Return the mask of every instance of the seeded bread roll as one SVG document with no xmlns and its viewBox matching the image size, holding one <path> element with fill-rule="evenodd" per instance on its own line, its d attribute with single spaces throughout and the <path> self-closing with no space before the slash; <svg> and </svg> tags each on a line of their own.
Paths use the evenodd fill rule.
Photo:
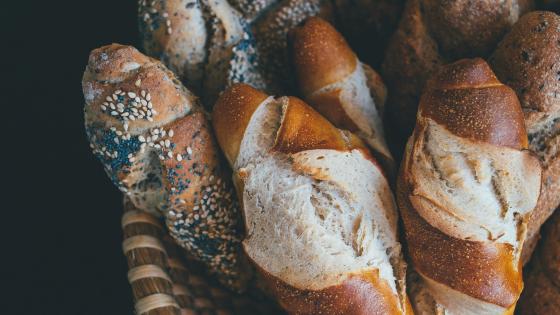
<svg viewBox="0 0 560 315">
<path fill-rule="evenodd" d="M 238 256 L 242 231 L 237 203 L 227 174 L 221 166 L 219 154 L 206 115 L 201 108 L 196 97 L 180 84 L 174 75 L 159 62 L 143 55 L 132 47 L 113 44 L 92 51 L 83 78 L 83 90 L 86 104 L 84 109 L 86 130 L 93 151 L 102 163 L 107 173 L 114 183 L 138 209 L 164 217 L 172 236 L 189 254 L 203 262 L 225 284 L 237 290 L 243 290 L 249 275 Z"/>
<path fill-rule="evenodd" d="M 273 98 L 246 85 L 238 84 L 223 92 L 214 108 L 213 122 L 218 141 L 232 167 L 239 197 L 242 201 L 247 236 L 242 243 L 245 251 L 262 275 L 264 289 L 275 297 L 289 314 L 412 314 L 405 292 L 405 267 L 397 237 L 397 215 L 393 198 L 387 181 L 376 162 L 359 138 L 349 132 L 337 129 L 305 103 L 294 97 Z"/>
<path fill-rule="evenodd" d="M 543 228 L 543 237 L 535 254 L 529 266 L 525 276 L 525 288 L 521 296 L 519 303 L 519 315 L 560 314 L 560 211 L 556 211 Z"/>
<path fill-rule="evenodd" d="M 397 198 L 404 224 L 408 251 L 415 270 L 420 276 L 423 290 L 418 290 L 423 296 L 411 296 L 417 314 L 435 314 L 438 310 L 444 314 L 511 314 L 523 287 L 520 255 L 526 233 L 526 225 L 538 199 L 541 183 L 541 169 L 538 159 L 527 150 L 528 144 L 521 107 L 513 90 L 498 81 L 488 65 L 481 59 L 464 59 L 441 68 L 428 83 L 420 102 L 416 126 L 407 146 L 397 186 Z"/>
<path fill-rule="evenodd" d="M 528 261 L 539 237 L 539 228 L 560 204 L 560 98 L 560 83 L 559 79 L 560 67 L 560 47 L 558 43 L 560 39 L 560 17 L 552 12 L 535 12 L 527 13 L 515 24 L 511 31 L 502 41 L 490 59 L 491 64 L 499 79 L 515 90 L 523 108 L 529 139 L 529 149 L 539 157 L 544 169 L 541 195 L 528 227 L 528 238 L 523 255 L 523 262 Z"/>
<path fill-rule="evenodd" d="M 235 82 L 244 82 L 262 88 L 266 88 L 257 62 L 255 42 L 248 24 L 241 14 L 225 0 L 163 0 L 159 1 L 139 0 L 139 23 L 145 50 L 150 56 L 158 58 L 180 77 L 186 86 L 201 94 L 204 105 L 209 109 L 213 105 L 219 93 L 227 86 Z"/>
<path fill-rule="evenodd" d="M 484 57 L 489 55 L 503 36 L 524 12 L 528 11 L 532 4 L 532 0 L 484 0 L 478 1 L 458 0 L 454 1 L 440 0 L 408 0 L 397 29 L 389 43 L 381 71 L 389 91 L 387 105 L 387 123 L 396 127 L 388 129 L 390 138 L 394 140 L 391 148 L 398 158 L 401 154 L 404 144 L 414 127 L 418 102 L 426 81 L 439 66 L 466 57 Z"/>
<path fill-rule="evenodd" d="M 386 143 L 383 129 L 382 116 L 386 93 L 386 89 L 379 75 L 372 69 L 359 61 L 357 57 L 340 34 L 326 21 L 317 17 L 313 17 L 306 20 L 301 26 L 294 28 L 290 34 L 291 54 L 300 91 L 304 99 L 326 118 L 338 128 L 349 130 L 357 135 L 370 146 L 375 156 L 381 163 L 392 179 L 395 174 L 395 165 Z"/>
</svg>

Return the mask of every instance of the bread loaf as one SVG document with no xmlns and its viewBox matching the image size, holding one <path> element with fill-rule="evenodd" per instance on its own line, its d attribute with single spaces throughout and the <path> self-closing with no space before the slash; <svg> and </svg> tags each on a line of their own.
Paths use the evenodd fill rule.
<svg viewBox="0 0 560 315">
<path fill-rule="evenodd" d="M 560 211 L 557 211 L 546 224 L 543 230 L 543 237 L 540 242 L 539 247 L 532 260 L 524 277 L 525 281 L 525 288 L 521 296 L 518 309 L 520 315 L 560 314 Z"/>
<path fill-rule="evenodd" d="M 490 59 L 491 64 L 499 79 L 516 91 L 517 95 L 524 110 L 525 122 L 529 138 L 529 149 L 539 157 L 544 168 L 541 195 L 528 227 L 528 238 L 523 255 L 524 263 L 528 260 L 538 239 L 540 227 L 560 204 L 560 98 L 560 65 L 559 61 L 560 57 L 560 17 L 552 12 L 542 12 L 535 11 L 525 15 L 515 24 L 510 33 L 505 36 Z"/>
<path fill-rule="evenodd" d="M 312 106 L 338 128 L 349 130 L 357 135 L 372 148 L 374 155 L 382 164 L 391 177 L 395 174 L 394 162 L 385 140 L 382 117 L 386 94 L 386 89 L 379 75 L 372 69 L 359 61 L 357 57 L 341 35 L 326 21 L 317 17 L 311 17 L 300 26 L 295 28 L 290 34 L 291 49 L 290 53 L 301 93 L 306 102 Z"/>
<path fill-rule="evenodd" d="M 389 135 L 392 140 L 391 148 L 398 158 L 409 135 L 414 127 L 418 102 L 426 81 L 439 66 L 466 57 L 485 57 L 489 55 L 502 37 L 524 12 L 528 11 L 532 4 L 532 0 L 490 0 L 476 1 L 458 0 L 454 1 L 434 0 L 408 0 L 397 29 L 389 43 L 382 68 L 382 74 L 389 91 L 387 105 L 387 123 L 395 126 Z"/>
<path fill-rule="evenodd" d="M 233 169 L 237 191 L 242 203 L 247 235 L 243 242 L 243 248 L 262 275 L 264 289 L 271 293 L 290 314 L 410 314 L 404 279 L 405 267 L 397 237 L 397 215 L 392 195 L 387 181 L 376 162 L 359 138 L 349 132 L 337 129 L 305 103 L 294 97 L 273 98 L 246 85 L 238 84 L 225 91 L 218 100 L 213 110 L 213 123 L 218 141 Z"/>
<path fill-rule="evenodd" d="M 527 151 L 528 141 L 521 108 L 513 90 L 498 81 L 488 65 L 481 59 L 464 59 L 441 68 L 428 82 L 420 102 L 415 131 L 408 142 L 397 186 L 397 198 L 404 224 L 408 251 L 415 270 L 420 276 L 422 288 L 411 298 L 418 314 L 434 314 L 437 310 L 446 314 L 502 314 L 512 312 L 523 287 L 520 254 L 526 234 L 526 224 L 537 202 L 541 183 L 541 170 L 538 159 Z"/>
<path fill-rule="evenodd" d="M 220 162 L 220 156 L 205 113 L 201 108 L 196 97 L 180 84 L 174 75 L 159 62 L 143 55 L 132 47 L 113 44 L 92 51 L 83 78 L 83 89 L 85 100 L 85 116 L 86 132 L 94 153 L 103 164 L 105 170 L 114 183 L 138 209 L 164 217 L 171 235 L 190 255 L 206 264 L 211 272 L 217 274 L 222 283 L 242 291 L 250 275 L 238 257 L 242 231 L 238 207 L 228 175 Z"/>
<path fill-rule="evenodd" d="M 245 82 L 261 88 L 265 88 L 264 80 L 259 69 L 254 40 L 249 25 L 239 12 L 225 0 L 165 0 L 159 1 L 139 0 L 139 19 L 140 31 L 143 37 L 144 48 L 149 55 L 159 59 L 181 78 L 185 85 L 201 95 L 205 106 L 209 108 L 213 105 L 218 94 L 227 86 L 235 82 Z M 240 0 L 237 4 L 241 5 Z"/>
</svg>

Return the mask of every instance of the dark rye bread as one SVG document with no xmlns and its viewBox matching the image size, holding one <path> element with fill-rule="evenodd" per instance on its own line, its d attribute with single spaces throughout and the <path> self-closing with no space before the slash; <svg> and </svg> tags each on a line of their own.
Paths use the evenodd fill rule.
<svg viewBox="0 0 560 315">
<path fill-rule="evenodd" d="M 398 159 L 402 153 L 406 140 L 413 130 L 418 106 L 421 94 L 427 80 L 440 66 L 462 58 L 485 57 L 489 55 L 501 39 L 518 19 L 533 6 L 533 0 L 515 0 L 509 1 L 493 0 L 475 1 L 461 0 L 455 1 L 433 0 L 408 0 L 401 18 L 399 26 L 391 39 L 387 49 L 381 71 L 389 92 L 387 103 L 387 124 L 395 127 L 387 129 L 394 155 Z"/>
<path fill-rule="evenodd" d="M 544 169 L 541 196 L 528 227 L 528 238 L 523 255 L 523 262 L 528 261 L 538 240 L 540 227 L 560 204 L 560 62 L 560 17 L 553 12 L 536 11 L 527 14 L 520 19 L 500 43 L 489 61 L 499 79 L 515 90 L 522 106 L 529 139 L 529 148 L 540 159 Z"/>
</svg>

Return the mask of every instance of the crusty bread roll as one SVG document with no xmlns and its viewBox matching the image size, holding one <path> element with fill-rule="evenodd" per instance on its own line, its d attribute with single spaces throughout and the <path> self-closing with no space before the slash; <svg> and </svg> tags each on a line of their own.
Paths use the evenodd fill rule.
<svg viewBox="0 0 560 315">
<path fill-rule="evenodd" d="M 372 148 L 375 156 L 382 164 L 391 177 L 395 174 L 394 162 L 385 140 L 382 118 L 383 108 L 386 96 L 386 89 L 379 75 L 368 66 L 360 62 L 340 33 L 326 21 L 316 16 L 308 19 L 301 25 L 290 32 L 291 54 L 300 91 L 306 102 L 312 106 L 338 128 L 349 130 L 357 135 Z"/>
<path fill-rule="evenodd" d="M 543 184 L 539 201 L 528 226 L 528 236 L 523 255 L 524 263 L 528 260 L 537 242 L 540 227 L 560 204 L 560 62 L 560 45 L 560 17 L 552 12 L 536 12 L 527 13 L 515 24 L 510 33 L 506 35 L 490 59 L 490 63 L 498 78 L 515 90 L 524 111 L 526 125 L 529 138 L 529 147 L 540 159 L 544 169 L 543 176 Z"/>
<path fill-rule="evenodd" d="M 543 229 L 543 237 L 535 254 L 524 275 L 525 283 L 525 288 L 519 301 L 518 314 L 527 315 L 560 314 L 560 211 L 557 211 L 546 224 Z"/>
<path fill-rule="evenodd" d="M 337 129 L 305 103 L 294 97 L 273 98 L 247 85 L 237 84 L 223 93 L 214 107 L 213 122 L 218 141 L 233 169 L 236 187 L 243 206 L 246 231 L 243 247 L 249 258 L 255 263 L 263 278 L 263 287 L 277 299 L 283 308 L 292 314 L 409 314 L 411 310 L 405 292 L 405 267 L 397 237 L 397 215 L 393 198 L 387 180 L 361 140 L 349 132 Z"/>
<path fill-rule="evenodd" d="M 209 108 L 213 105 L 219 93 L 227 86 L 235 82 L 244 82 L 265 89 L 265 84 L 257 61 L 254 39 L 248 24 L 241 14 L 225 0 L 163 0 L 159 1 L 139 0 L 139 22 L 144 48 L 149 55 L 159 59 L 181 78 L 186 86 L 201 94 L 204 105 Z"/>
<path fill-rule="evenodd" d="M 415 131 L 408 142 L 397 186 L 397 198 L 404 224 L 408 251 L 415 270 L 421 277 L 423 290 L 417 291 L 424 296 L 411 296 L 418 314 L 434 314 L 438 309 L 446 314 L 501 314 L 512 312 L 523 287 L 520 254 L 526 232 L 526 225 L 532 211 L 536 206 L 541 184 L 541 169 L 538 159 L 527 150 L 528 142 L 522 111 L 514 91 L 499 82 L 488 65 L 481 59 L 464 59 L 441 68 L 428 83 L 420 102 Z"/>
<path fill-rule="evenodd" d="M 104 165 L 105 170 L 114 183 L 138 209 L 164 216 L 169 230 L 176 241 L 194 257 L 206 264 L 212 273 L 216 274 L 223 283 L 237 290 L 243 290 L 249 275 L 238 256 L 242 231 L 238 208 L 229 177 L 221 166 L 219 152 L 206 117 L 195 97 L 159 62 L 143 55 L 132 47 L 113 44 L 92 51 L 83 78 L 83 90 L 86 104 L 84 108 L 86 131 L 94 153 Z"/>
<path fill-rule="evenodd" d="M 457 0 L 453 1 L 441 0 L 408 0 L 403 13 L 397 30 L 390 41 L 385 56 L 381 72 L 389 90 L 387 105 L 387 123 L 395 126 L 389 135 L 392 140 L 391 148 L 398 158 L 405 142 L 414 127 L 418 102 L 426 81 L 440 65 L 465 57 L 484 57 L 490 54 L 498 42 L 523 13 L 528 11 L 532 4 L 533 0 L 483 0 L 477 1 Z"/>
</svg>

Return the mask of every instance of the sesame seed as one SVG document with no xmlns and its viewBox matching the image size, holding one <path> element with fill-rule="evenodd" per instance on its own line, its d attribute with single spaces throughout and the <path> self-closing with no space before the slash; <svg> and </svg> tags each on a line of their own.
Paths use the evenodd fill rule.
<svg viewBox="0 0 560 315">
<path fill-rule="evenodd" d="M 115 94 L 120 94 L 122 92 L 119 88 L 119 90 L 117 90 L 116 89 Z"/>
<path fill-rule="evenodd" d="M 114 100 L 109 96 L 107 96 L 106 99 L 108 102 L 112 102 Z"/>
<path fill-rule="evenodd" d="M 115 110 L 116 108 L 114 104 L 112 103 L 111 102 L 110 107 L 111 109 Z"/>
<path fill-rule="evenodd" d="M 165 145 L 165 147 L 170 147 L 170 140 L 168 139 L 166 139 L 164 143 Z"/>
<path fill-rule="evenodd" d="M 192 151 L 191 147 L 187 147 L 187 153 L 190 155 L 192 155 Z"/>
<path fill-rule="evenodd" d="M 101 105 L 101 109 L 104 111 L 108 110 L 107 109 L 107 107 L 103 105 Z"/>
<path fill-rule="evenodd" d="M 113 111 L 112 110 L 111 115 L 116 116 L 119 114 L 115 111 Z"/>
<path fill-rule="evenodd" d="M 174 132 L 171 128 L 168 133 L 169 137 L 173 137 L 174 133 Z"/>
<path fill-rule="evenodd" d="M 179 162 L 182 161 L 183 158 L 181 154 L 177 154 L 177 159 Z"/>
<path fill-rule="evenodd" d="M 113 100 L 116 101 L 117 101 L 118 97 L 116 94 L 113 94 L 112 97 Z"/>
<path fill-rule="evenodd" d="M 147 93 L 146 98 L 147 101 L 151 101 L 151 94 L 149 93 Z"/>
<path fill-rule="evenodd" d="M 146 96 L 146 91 L 144 90 L 141 91 L 141 96 L 144 97 Z"/>
<path fill-rule="evenodd" d="M 153 122 L 153 118 L 151 117 L 147 117 L 147 120 L 151 122 Z"/>
<path fill-rule="evenodd" d="M 168 154 L 167 154 L 169 158 L 172 158 L 173 157 L 173 153 L 170 151 L 168 151 Z"/>
<path fill-rule="evenodd" d="M 138 79 L 135 83 L 136 86 L 139 87 L 140 87 L 141 83 L 141 79 Z"/>
<path fill-rule="evenodd" d="M 128 96 L 131 98 L 135 98 L 136 96 L 136 94 L 132 92 L 128 92 Z"/>
</svg>

